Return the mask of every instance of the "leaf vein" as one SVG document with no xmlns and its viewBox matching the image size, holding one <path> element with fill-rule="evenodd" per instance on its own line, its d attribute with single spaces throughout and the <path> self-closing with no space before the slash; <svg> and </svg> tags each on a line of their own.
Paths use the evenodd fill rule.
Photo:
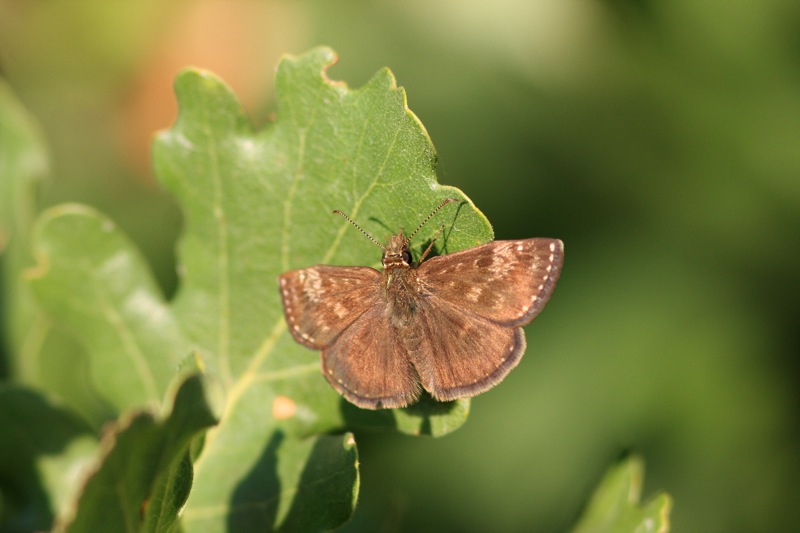
<svg viewBox="0 0 800 533">
<path fill-rule="evenodd" d="M 132 333 L 127 326 L 121 315 L 105 299 L 100 298 L 100 305 L 104 316 L 107 320 L 117 332 L 122 343 L 125 352 L 133 364 L 140 381 L 145 390 L 146 396 L 152 400 L 159 401 L 160 397 L 155 378 L 147 361 Z"/>
<path fill-rule="evenodd" d="M 218 248 L 217 253 L 218 280 L 219 294 L 218 336 L 217 349 L 223 382 L 228 383 L 232 382 L 232 375 L 230 357 L 230 286 L 228 229 L 223 204 L 223 189 L 222 178 L 219 165 L 219 155 L 217 149 L 217 141 L 211 126 L 211 120 L 206 120 L 205 125 L 205 132 L 209 140 L 208 145 L 208 153 L 213 190 L 213 214 L 217 227 Z"/>
<path fill-rule="evenodd" d="M 379 182 L 385 171 L 388 162 L 393 154 L 400 132 L 399 127 L 394 130 L 394 135 L 385 155 L 371 182 L 368 186 L 364 188 L 364 192 L 356 200 L 350 210 L 350 214 L 351 218 L 357 218 L 362 205 L 370 195 L 374 189 L 378 187 Z M 325 264 L 331 261 L 341 243 L 341 241 L 349 227 L 348 223 L 342 223 L 335 237 L 323 258 L 322 263 Z"/>
</svg>

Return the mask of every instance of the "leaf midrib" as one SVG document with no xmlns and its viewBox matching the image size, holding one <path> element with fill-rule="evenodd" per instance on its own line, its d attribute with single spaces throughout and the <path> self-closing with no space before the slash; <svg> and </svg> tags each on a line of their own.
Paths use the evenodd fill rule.
<svg viewBox="0 0 800 533">
<path fill-rule="evenodd" d="M 207 118 L 205 122 L 204 132 L 209 141 L 209 156 L 214 198 L 212 213 L 217 225 L 217 233 L 219 244 L 217 261 L 219 270 L 218 275 L 220 308 L 219 313 L 217 352 L 219 356 L 221 378 L 226 385 L 233 380 L 230 359 L 230 284 L 228 231 L 223 203 L 223 192 L 222 179 L 219 167 L 219 156 L 217 150 L 217 139 L 210 125 L 211 121 Z"/>
</svg>

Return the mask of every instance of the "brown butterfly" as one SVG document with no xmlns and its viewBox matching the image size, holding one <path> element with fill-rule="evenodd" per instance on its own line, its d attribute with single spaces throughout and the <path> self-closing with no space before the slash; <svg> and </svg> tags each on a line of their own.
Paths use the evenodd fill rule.
<svg viewBox="0 0 800 533">
<path fill-rule="evenodd" d="M 543 309 L 556 284 L 563 262 L 563 243 L 558 239 L 540 238 L 491 242 L 474 248 L 425 260 L 433 242 L 415 265 L 409 250 L 409 240 L 442 206 L 458 200 L 448 199 L 436 208 L 408 238 L 398 232 L 384 247 L 341 212 L 336 210 L 383 250 L 383 272 L 364 266 L 318 266 L 286 272 L 279 277 L 286 322 L 296 341 L 321 353 L 323 374 L 337 391 L 356 406 L 369 409 L 404 407 L 417 400 L 423 388 L 440 402 L 474 396 L 495 386 L 519 363 L 526 346 L 523 328 Z"/>
</svg>

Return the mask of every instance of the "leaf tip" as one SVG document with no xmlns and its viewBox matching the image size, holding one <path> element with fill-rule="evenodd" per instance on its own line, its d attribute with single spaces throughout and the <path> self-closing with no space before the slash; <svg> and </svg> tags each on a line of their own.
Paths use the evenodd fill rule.
<svg viewBox="0 0 800 533">
<path fill-rule="evenodd" d="M 50 269 L 50 255 L 47 248 L 48 236 L 59 229 L 59 223 L 70 217 L 93 218 L 99 217 L 99 213 L 91 207 L 82 204 L 72 203 L 66 203 L 45 209 L 38 217 L 33 228 L 32 248 L 31 252 L 34 258 L 35 264 L 24 270 L 22 276 L 28 281 L 38 280 L 46 276 Z M 103 230 L 112 231 L 115 227 L 113 221 L 101 216 L 103 223 Z"/>
<path fill-rule="evenodd" d="M 341 89 L 348 89 L 347 83 L 341 80 L 335 80 L 328 75 L 328 70 L 339 62 L 339 57 L 337 53 L 329 47 L 325 46 L 319 46 L 299 55 L 289 54 L 284 54 L 279 63 L 277 69 L 280 77 L 282 71 L 289 69 L 293 70 L 299 68 L 308 69 L 308 72 L 317 72 L 324 84 Z"/>
<path fill-rule="evenodd" d="M 347 87 L 347 83 L 342 80 L 335 80 L 328 75 L 328 70 L 334 66 L 339 62 L 339 55 L 331 49 L 326 47 L 321 47 L 312 51 L 308 54 L 318 54 L 319 60 L 320 71 L 324 82 L 332 86 Z"/>
<path fill-rule="evenodd" d="M 179 71 L 175 78 L 174 84 L 176 87 L 180 87 L 190 84 L 203 84 L 209 86 L 215 85 L 220 82 L 219 77 L 211 71 L 197 67 L 185 67 Z"/>
</svg>

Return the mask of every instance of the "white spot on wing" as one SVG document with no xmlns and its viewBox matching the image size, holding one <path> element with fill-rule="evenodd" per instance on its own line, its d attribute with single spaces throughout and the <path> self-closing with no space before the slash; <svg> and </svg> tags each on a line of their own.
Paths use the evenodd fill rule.
<svg viewBox="0 0 800 533">
<path fill-rule="evenodd" d="M 465 295 L 466 299 L 472 302 L 477 302 L 481 295 L 484 289 L 478 286 L 474 286 L 470 288 L 469 292 Z"/>
</svg>

